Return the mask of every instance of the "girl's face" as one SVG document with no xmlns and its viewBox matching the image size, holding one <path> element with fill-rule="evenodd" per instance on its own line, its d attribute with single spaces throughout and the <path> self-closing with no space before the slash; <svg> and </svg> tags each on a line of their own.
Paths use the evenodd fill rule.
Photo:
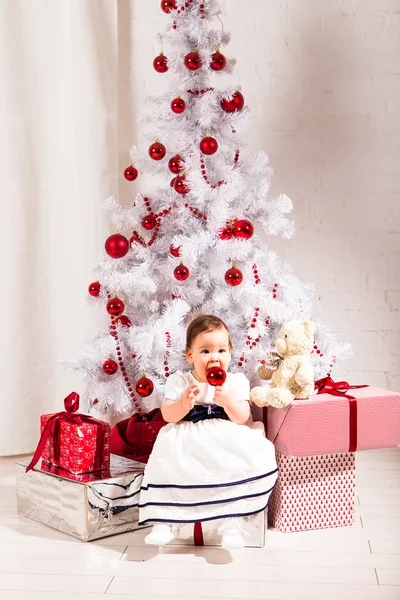
<svg viewBox="0 0 400 600">
<path fill-rule="evenodd" d="M 199 334 L 194 340 L 190 349 L 186 349 L 186 357 L 189 364 L 194 364 L 194 375 L 200 382 L 206 382 L 206 374 L 208 369 L 214 366 L 220 367 L 226 371 L 229 365 L 231 358 L 231 350 L 229 346 L 229 338 L 227 330 L 223 327 L 212 331 L 206 331 Z"/>
</svg>

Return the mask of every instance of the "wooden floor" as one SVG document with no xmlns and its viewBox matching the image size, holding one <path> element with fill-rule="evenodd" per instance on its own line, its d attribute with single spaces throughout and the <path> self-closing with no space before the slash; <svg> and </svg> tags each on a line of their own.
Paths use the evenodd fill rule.
<svg viewBox="0 0 400 600">
<path fill-rule="evenodd" d="M 15 497 L 14 458 L 0 459 L 0 600 L 97 600 L 106 594 L 113 600 L 137 599 L 158 600 L 163 597 L 203 600 L 207 599 L 358 600 L 400 600 L 400 449 L 357 453 L 357 514 L 355 527 L 284 534 L 276 530 L 268 530 L 264 549 L 246 549 L 231 555 L 220 548 L 168 547 L 161 551 L 144 545 L 143 538 L 147 530 L 126 534 L 88 543 L 84 543 L 17 515 Z"/>
</svg>

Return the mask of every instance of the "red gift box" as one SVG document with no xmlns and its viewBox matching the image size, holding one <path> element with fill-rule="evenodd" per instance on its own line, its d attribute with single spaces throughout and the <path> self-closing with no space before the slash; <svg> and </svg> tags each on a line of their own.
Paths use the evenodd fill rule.
<svg viewBox="0 0 400 600">
<path fill-rule="evenodd" d="M 79 395 L 73 392 L 64 400 L 65 411 L 53 414 L 41 415 L 41 438 L 32 460 L 26 470 L 29 471 L 38 461 L 41 456 L 45 461 L 71 474 L 85 474 L 109 469 L 110 463 L 110 425 L 105 422 L 77 412 L 79 405 Z"/>
</svg>

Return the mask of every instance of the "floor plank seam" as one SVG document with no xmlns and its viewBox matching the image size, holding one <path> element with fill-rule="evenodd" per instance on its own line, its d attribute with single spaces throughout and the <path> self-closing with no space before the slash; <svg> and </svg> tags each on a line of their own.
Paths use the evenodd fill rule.
<svg viewBox="0 0 400 600">
<path fill-rule="evenodd" d="M 108 590 L 112 583 L 115 577 L 113 576 L 110 581 L 106 589 L 103 593 L 103 595 L 107 594 Z"/>
</svg>

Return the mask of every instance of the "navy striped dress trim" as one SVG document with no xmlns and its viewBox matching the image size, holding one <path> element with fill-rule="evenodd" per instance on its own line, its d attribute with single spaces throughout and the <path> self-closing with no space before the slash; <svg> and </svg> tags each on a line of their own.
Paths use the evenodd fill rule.
<svg viewBox="0 0 400 600">
<path fill-rule="evenodd" d="M 222 504 L 236 501 L 249 498 L 253 498 L 262 496 L 268 494 L 273 490 L 274 486 L 265 491 L 257 493 L 226 499 L 209 501 L 204 502 L 190 503 L 174 503 L 152 502 L 145 503 L 143 504 L 139 503 L 138 506 L 139 508 L 143 508 L 147 506 L 152 506 L 175 507 L 191 507 L 211 505 L 218 504 Z"/>
<path fill-rule="evenodd" d="M 140 489 L 146 491 L 150 488 L 162 488 L 160 489 L 168 488 L 191 489 L 203 489 L 225 487 L 231 486 L 238 485 L 249 482 L 258 480 L 269 476 L 274 474 L 278 472 L 278 467 L 272 471 L 265 474 L 233 482 L 217 484 L 193 485 L 167 484 L 154 484 L 150 483 L 146 486 L 141 486 Z"/>
<path fill-rule="evenodd" d="M 264 507 L 251 512 L 245 513 L 238 513 L 221 515 L 203 518 L 199 522 L 205 522 L 215 520 L 230 518 L 242 517 L 251 516 L 260 512 L 262 512 L 268 507 L 268 501 Z M 199 521 L 198 517 L 194 519 L 185 520 L 165 519 L 147 519 L 138 522 L 138 526 L 142 526 L 151 523 L 163 522 L 168 523 L 194 523 Z"/>
</svg>

